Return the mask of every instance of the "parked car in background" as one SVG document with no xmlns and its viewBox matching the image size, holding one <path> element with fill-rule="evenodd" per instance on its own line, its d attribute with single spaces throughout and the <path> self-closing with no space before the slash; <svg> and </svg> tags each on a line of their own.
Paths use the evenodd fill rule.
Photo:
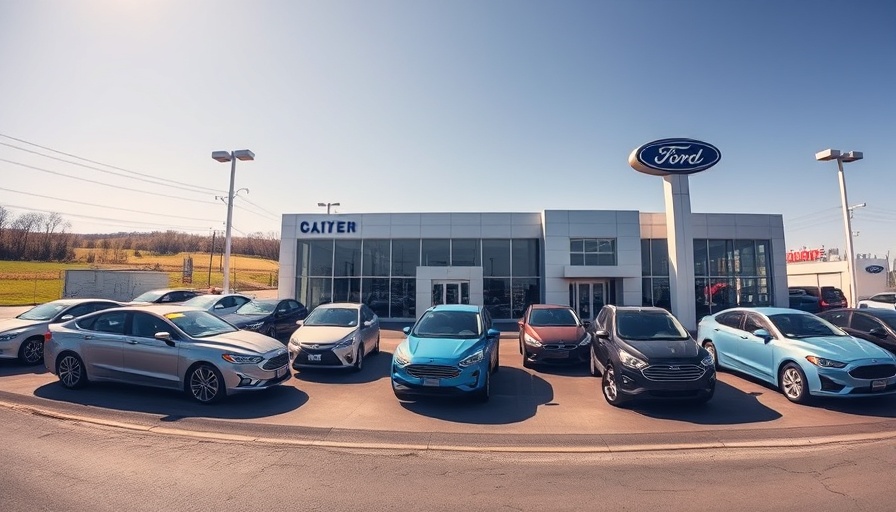
<svg viewBox="0 0 896 512">
<path fill-rule="evenodd" d="M 806 294 L 815 297 L 819 300 L 819 306 L 822 311 L 829 309 L 841 308 L 849 306 L 846 298 L 841 289 L 831 286 L 790 286 L 788 289 L 790 295 L 805 293 Z"/>
<path fill-rule="evenodd" d="M 876 294 L 867 299 L 860 300 L 857 305 L 859 309 L 870 308 L 878 308 L 896 310 L 896 292 L 886 292 L 882 293 Z"/>
<path fill-rule="evenodd" d="M 530 368 L 537 363 L 584 363 L 588 361 L 591 337 L 586 330 L 590 322 L 583 322 L 574 310 L 568 306 L 540 304 L 533 304 L 528 307 L 519 323 L 519 349 L 522 356 L 523 367 Z"/>
<path fill-rule="evenodd" d="M 818 316 L 839 327 L 851 335 L 873 343 L 896 354 L 896 310 L 877 308 L 849 309 L 844 308 L 822 312 Z"/>
<path fill-rule="evenodd" d="M 102 299 L 61 299 L 36 306 L 22 313 L 14 318 L 0 320 L 0 359 L 18 359 L 21 363 L 32 365 L 40 363 L 43 358 L 43 350 L 44 336 L 48 325 L 70 320 L 99 310 L 122 306 L 118 302 Z"/>
<path fill-rule="evenodd" d="M 398 399 L 403 400 L 422 395 L 441 395 L 470 396 L 481 402 L 489 401 L 491 374 L 499 370 L 498 343 L 500 332 L 492 327 L 491 316 L 483 306 L 454 304 L 434 306 L 425 311 L 412 327 L 403 328 L 407 338 L 399 344 L 393 355 L 391 377 L 393 392 Z"/>
<path fill-rule="evenodd" d="M 51 373 L 56 374 L 64 387 L 72 389 L 79 388 L 92 381 L 111 381 L 182 390 L 200 403 L 213 403 L 232 393 L 267 389 L 291 378 L 287 352 L 281 343 L 261 334 L 239 330 L 218 317 L 205 311 L 177 305 L 173 306 L 132 306 L 102 311 L 60 324 L 51 325 L 45 346 L 45 365 Z"/>
<path fill-rule="evenodd" d="M 822 311 L 820 303 L 820 299 L 814 296 L 803 293 L 804 294 L 789 294 L 789 308 L 796 309 L 812 313 L 818 313 Z"/>
<path fill-rule="evenodd" d="M 158 289 L 148 291 L 136 297 L 127 304 L 134 305 L 154 303 L 167 304 L 179 304 L 202 294 L 202 292 L 190 289 Z"/>
<path fill-rule="evenodd" d="M 852 336 L 818 316 L 794 309 L 770 308 L 733 308 L 703 318 L 698 325 L 698 341 L 712 354 L 718 366 L 741 372 L 777 386 L 791 402 L 806 403 L 812 396 L 853 397 L 891 394 L 896 392 L 896 358 L 889 352 L 871 343 Z"/>
<path fill-rule="evenodd" d="M 182 303 L 185 306 L 194 307 L 205 310 L 218 316 L 221 316 L 233 313 L 241 306 L 253 300 L 252 298 L 241 294 L 223 294 L 219 295 L 213 294 L 205 294 L 194 297 Z"/>
<path fill-rule="evenodd" d="M 266 299 L 264 300 L 253 300 L 239 307 L 235 312 L 223 317 L 228 322 L 241 329 L 259 332 L 276 339 L 289 336 L 297 329 L 296 322 L 305 318 L 308 313 L 307 308 L 298 301 L 291 299 Z"/>
<path fill-rule="evenodd" d="M 601 391 L 610 405 L 619 406 L 632 399 L 641 397 L 658 398 L 683 398 L 705 403 L 713 397 L 716 384 L 716 375 L 712 357 L 708 351 L 698 345 L 688 332 L 673 315 L 663 308 L 607 305 L 600 310 L 591 327 L 590 361 L 591 375 L 602 376 Z"/>
<path fill-rule="evenodd" d="M 350 303 L 329 303 L 317 306 L 305 319 L 297 322 L 299 328 L 290 336 L 288 347 L 292 368 L 299 369 L 303 367 L 352 368 L 356 371 L 362 371 L 365 355 L 378 353 L 380 344 L 380 329 L 378 317 L 366 304 Z"/>
</svg>

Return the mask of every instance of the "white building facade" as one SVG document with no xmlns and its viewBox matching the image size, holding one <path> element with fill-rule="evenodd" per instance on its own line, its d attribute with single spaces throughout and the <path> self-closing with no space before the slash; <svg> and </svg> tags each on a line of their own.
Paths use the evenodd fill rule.
<svg viewBox="0 0 896 512">
<path fill-rule="evenodd" d="M 644 213 L 628 210 L 549 210 L 531 213 L 428 213 L 286 214 L 282 217 L 279 286 L 279 296 L 295 298 L 310 308 L 328 301 L 366 302 L 382 319 L 412 321 L 430 306 L 442 303 L 484 304 L 496 320 L 517 320 L 531 303 L 565 304 L 574 307 L 583 319 L 592 319 L 602 305 L 657 305 L 671 310 L 691 330 L 701 316 L 735 306 L 788 306 L 783 218 L 779 215 L 745 214 L 675 213 L 677 258 L 670 258 L 668 223 L 673 213 Z"/>
</svg>

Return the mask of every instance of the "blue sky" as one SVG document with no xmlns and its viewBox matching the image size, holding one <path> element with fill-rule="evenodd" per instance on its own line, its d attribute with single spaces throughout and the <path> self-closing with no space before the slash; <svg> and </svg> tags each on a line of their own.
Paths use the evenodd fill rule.
<svg viewBox="0 0 896 512">
<path fill-rule="evenodd" d="M 690 178 L 693 211 L 782 213 L 789 247 L 843 247 L 844 234 L 835 162 L 816 163 L 813 153 L 826 147 L 865 151 L 865 160 L 846 165 L 850 205 L 868 203 L 854 214 L 855 252 L 896 255 L 896 210 L 891 189 L 896 110 L 896 3 L 880 1 L 769 0 L 467 1 L 80 1 L 8 0 L 0 4 L 0 135 L 0 205 L 18 214 L 32 210 L 61 213 L 81 233 L 170 229 L 206 234 L 225 225 L 226 207 L 215 195 L 226 195 L 230 168 L 209 158 L 213 150 L 251 148 L 258 159 L 238 164 L 236 188 L 249 188 L 235 201 L 234 233 L 279 231 L 281 213 L 323 212 L 317 202 L 340 202 L 337 212 L 539 211 L 543 209 L 623 209 L 663 211 L 662 179 L 637 173 L 626 164 L 630 151 L 645 142 L 666 137 L 693 137 L 714 144 L 724 155 L 718 166 Z M 27 150 L 82 164 L 50 159 Z"/>
</svg>

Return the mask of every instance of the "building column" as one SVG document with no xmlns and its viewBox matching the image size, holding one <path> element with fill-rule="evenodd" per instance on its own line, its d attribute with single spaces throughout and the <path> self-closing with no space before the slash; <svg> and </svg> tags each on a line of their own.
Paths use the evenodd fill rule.
<svg viewBox="0 0 896 512">
<path fill-rule="evenodd" d="M 693 229 L 691 215 L 688 175 L 669 175 L 663 176 L 667 235 L 670 269 L 670 295 L 672 312 L 688 330 L 696 330 L 695 284 L 693 244 Z"/>
</svg>

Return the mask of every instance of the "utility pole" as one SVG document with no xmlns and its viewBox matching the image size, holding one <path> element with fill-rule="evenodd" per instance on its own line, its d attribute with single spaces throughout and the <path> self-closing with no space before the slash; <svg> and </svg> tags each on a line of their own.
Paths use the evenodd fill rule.
<svg viewBox="0 0 896 512">
<path fill-rule="evenodd" d="M 212 268 L 213 258 L 215 251 L 215 243 L 216 231 L 213 231 L 211 246 L 209 263 L 208 272 L 208 287 L 211 288 L 211 281 L 210 283 Z"/>
</svg>

